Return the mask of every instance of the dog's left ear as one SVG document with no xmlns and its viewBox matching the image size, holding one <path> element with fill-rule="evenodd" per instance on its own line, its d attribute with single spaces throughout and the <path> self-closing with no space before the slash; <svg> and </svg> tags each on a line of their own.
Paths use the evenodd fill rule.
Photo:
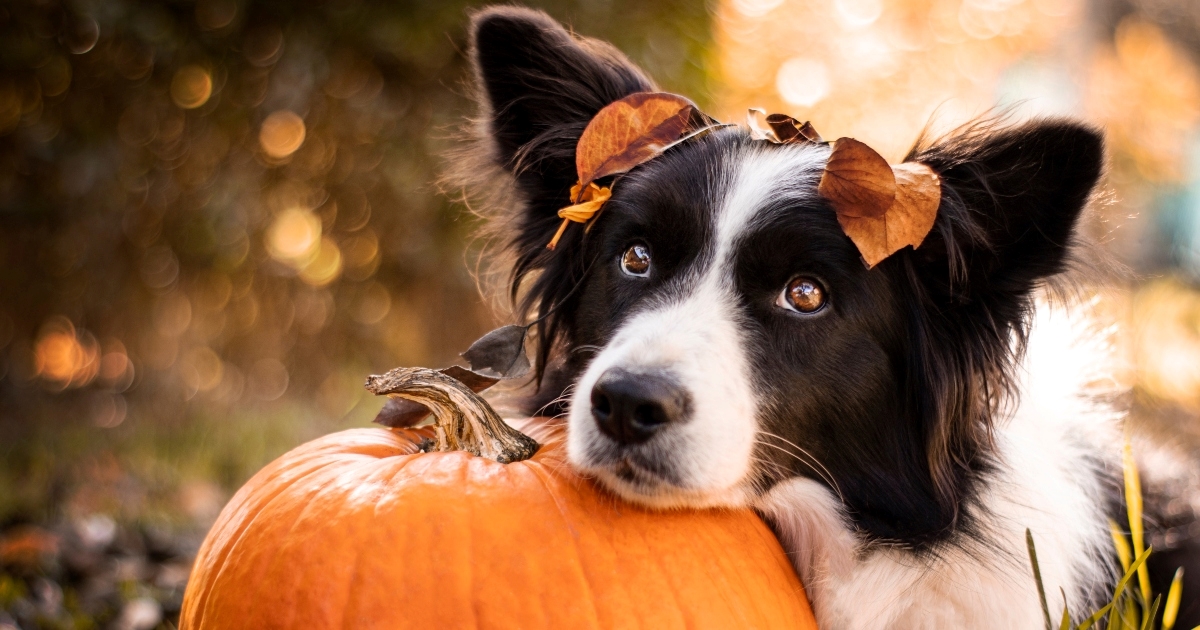
<svg viewBox="0 0 1200 630">
<path fill-rule="evenodd" d="M 996 130 L 990 123 L 980 123 L 931 146 L 915 150 L 908 159 L 928 164 L 942 177 L 942 202 L 929 242 L 913 253 L 941 297 L 960 304 L 972 303 L 1004 321 L 1013 321 L 1003 314 L 1006 306 L 1026 299 L 1040 281 L 1063 270 L 1079 218 L 1101 174 L 1104 152 L 1101 132 L 1076 121 L 1048 119 Z"/>
<path fill-rule="evenodd" d="M 912 324 L 908 389 L 927 433 L 928 459 L 937 493 L 948 506 L 956 503 L 963 468 L 969 468 L 989 440 L 992 411 L 1012 388 L 1016 342 L 1025 336 L 1035 291 L 1046 279 L 1066 269 L 1079 220 L 1102 173 L 1104 150 L 1101 132 L 1079 122 L 1050 119 L 1005 128 L 982 122 L 930 145 L 918 148 L 907 158 L 930 165 L 941 177 L 942 197 L 934 227 L 924 243 L 891 269 L 905 271 L 912 283 L 914 316 Z"/>
</svg>

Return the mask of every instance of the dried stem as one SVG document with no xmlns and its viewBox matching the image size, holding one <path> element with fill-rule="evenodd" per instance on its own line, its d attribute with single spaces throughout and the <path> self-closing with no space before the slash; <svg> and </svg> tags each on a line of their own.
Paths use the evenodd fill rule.
<svg viewBox="0 0 1200 630">
<path fill-rule="evenodd" d="M 530 458 L 539 448 L 537 442 L 505 423 L 494 410 L 489 403 L 460 381 L 437 371 L 425 368 L 396 368 L 382 375 L 369 376 L 365 385 L 367 390 L 375 394 L 406 399 L 427 406 L 435 417 L 437 439 L 436 450 L 441 452 L 462 450 L 503 463 L 517 462 Z"/>
</svg>

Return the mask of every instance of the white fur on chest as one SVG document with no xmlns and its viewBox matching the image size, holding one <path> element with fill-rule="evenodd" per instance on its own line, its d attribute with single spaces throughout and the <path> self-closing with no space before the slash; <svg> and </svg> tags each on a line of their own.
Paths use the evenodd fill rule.
<svg viewBox="0 0 1200 630">
<path fill-rule="evenodd" d="M 1101 469 L 1115 466 L 1118 413 L 1098 400 L 1116 387 L 1104 371 L 1113 364 L 1109 343 L 1084 316 L 1042 305 L 1023 365 L 1020 399 L 1008 419 L 996 428 L 998 472 L 987 480 L 979 496 L 980 541 L 964 541 L 921 556 L 899 548 L 862 545 L 845 519 L 836 498 L 816 482 L 798 479 L 779 485 L 761 500 L 758 508 L 775 524 L 806 585 L 821 627 L 827 630 L 889 628 L 1038 628 L 1044 621 L 1026 549 L 1025 529 L 1033 532 L 1052 617 L 1057 622 L 1063 609 L 1063 591 L 1073 614 L 1092 612 L 1086 597 L 1096 586 L 1111 583 L 1114 572 Z"/>
</svg>

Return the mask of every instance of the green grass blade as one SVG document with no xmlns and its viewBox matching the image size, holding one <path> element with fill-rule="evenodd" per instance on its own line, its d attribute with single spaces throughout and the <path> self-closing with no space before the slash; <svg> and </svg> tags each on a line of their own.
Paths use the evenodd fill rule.
<svg viewBox="0 0 1200 630">
<path fill-rule="evenodd" d="M 1151 630 L 1153 621 L 1157 615 L 1158 610 L 1161 603 L 1161 595 L 1154 597 L 1153 603 L 1147 613 L 1141 626 L 1141 630 Z"/>
<path fill-rule="evenodd" d="M 1141 552 L 1131 565 L 1119 582 L 1114 590 L 1113 599 L 1116 600 L 1125 589 L 1135 574 L 1145 564 L 1146 560 L 1152 552 L 1152 548 L 1148 548 Z"/>
<path fill-rule="evenodd" d="M 1111 602 L 1095 612 L 1090 616 L 1084 620 L 1077 626 L 1077 630 L 1088 630 L 1097 622 L 1101 619 L 1112 609 L 1114 609 L 1115 602 Z"/>
<path fill-rule="evenodd" d="M 1069 613 L 1069 609 L 1066 605 L 1067 599 L 1064 588 L 1060 587 L 1060 592 L 1062 596 L 1064 604 L 1064 608 L 1062 618 L 1060 623 L 1059 630 L 1070 630 L 1072 620 Z"/>
<path fill-rule="evenodd" d="M 1140 555 L 1144 548 L 1143 505 L 1139 473 L 1133 455 L 1132 444 L 1127 434 L 1123 452 L 1123 462 L 1126 499 L 1131 536 L 1134 554 Z M 1147 567 L 1138 568 L 1138 575 L 1143 604 L 1149 603 L 1151 594 Z"/>
<path fill-rule="evenodd" d="M 1184 571 L 1183 567 L 1179 567 L 1175 574 L 1169 589 L 1163 612 L 1162 626 L 1162 630 L 1172 630 L 1175 624 L 1181 601 L 1182 589 L 1182 580 Z"/>
<path fill-rule="evenodd" d="M 1123 571 L 1128 571 L 1132 556 L 1129 544 L 1124 534 L 1117 523 L 1109 518 L 1110 531 L 1115 548 Z"/>
<path fill-rule="evenodd" d="M 1038 562 L 1034 540 L 1030 529 L 1026 528 L 1026 541 L 1031 564 L 1044 617 L 1044 622 L 1046 630 L 1052 630 L 1053 628 L 1045 593 L 1043 580 L 1040 571 L 1040 567 Z"/>
</svg>

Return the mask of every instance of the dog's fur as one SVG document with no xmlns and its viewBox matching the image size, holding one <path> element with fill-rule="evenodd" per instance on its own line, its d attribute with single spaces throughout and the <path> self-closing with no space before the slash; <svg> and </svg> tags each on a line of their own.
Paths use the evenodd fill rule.
<svg viewBox="0 0 1200 630">
<path fill-rule="evenodd" d="M 609 45 L 572 35 L 542 13 L 505 6 L 474 15 L 470 50 L 481 109 L 475 159 L 463 159 L 472 180 L 514 194 L 491 223 L 512 257 L 511 289 L 524 317 L 542 316 L 537 329 L 537 407 L 568 416 L 568 449 L 573 464 L 629 500 L 653 506 L 753 506 L 771 523 L 796 563 L 823 628 L 1034 628 L 1043 621 L 1026 553 L 1025 528 L 1033 531 L 1052 612 L 1090 607 L 1115 578 L 1107 516 L 1113 512 L 1117 412 L 1101 398 L 1109 344 L 1070 309 L 1052 309 L 1036 300 L 1041 288 L 1070 264 L 1076 226 L 1102 173 L 1103 145 L 1099 131 L 1069 120 L 1040 120 L 1012 126 L 983 121 L 938 140 L 921 140 L 908 157 L 939 172 L 944 188 L 935 227 L 920 249 L 904 249 L 869 271 L 816 188 L 830 149 L 822 145 L 778 145 L 751 140 L 745 128 L 726 128 L 679 146 L 621 178 L 602 214 L 589 231 L 573 224 L 554 252 L 546 248 L 575 179 L 574 146 L 591 117 L 607 103 L 655 85 Z M 621 443 L 598 428 L 591 395 L 605 373 L 661 383 L 678 401 L 670 423 L 643 442 Z M 786 310 L 777 298 L 795 276 L 813 277 L 828 292 L 828 304 L 813 315 Z M 628 275 L 618 266 L 622 253 L 634 242 L 648 246 L 653 264 L 646 278 Z"/>
</svg>

